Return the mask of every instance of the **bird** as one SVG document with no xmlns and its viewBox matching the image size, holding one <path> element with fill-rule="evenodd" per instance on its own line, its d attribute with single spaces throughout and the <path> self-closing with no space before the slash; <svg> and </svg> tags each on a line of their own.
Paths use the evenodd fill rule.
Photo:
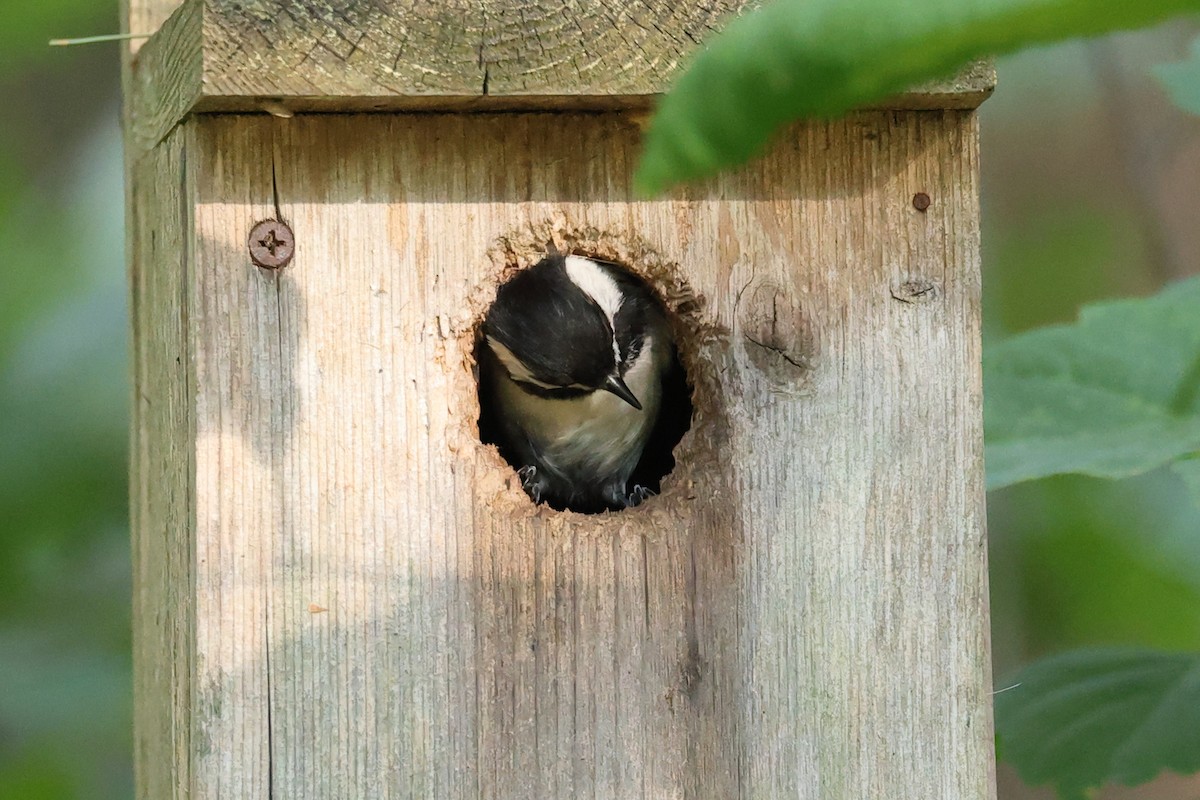
<svg viewBox="0 0 1200 800">
<path fill-rule="evenodd" d="M 657 480 L 674 464 L 670 451 L 690 422 L 690 400 L 682 407 L 677 403 L 685 382 L 665 308 L 642 278 L 615 264 L 577 255 L 550 254 L 501 285 L 483 321 L 479 357 L 481 432 L 517 470 L 523 488 L 533 501 L 559 509 L 594 512 L 635 507 L 657 491 Z M 644 481 L 631 482 L 653 439 L 661 439 L 670 463 L 664 468 L 653 466 Z M 671 415 L 664 425 L 664 410 Z"/>
</svg>

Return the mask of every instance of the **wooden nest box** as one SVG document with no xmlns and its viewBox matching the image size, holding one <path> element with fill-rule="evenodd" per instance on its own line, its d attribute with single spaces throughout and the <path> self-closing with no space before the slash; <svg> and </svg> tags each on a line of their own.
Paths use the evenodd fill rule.
<svg viewBox="0 0 1200 800">
<path fill-rule="evenodd" d="M 994 795 L 982 462 L 977 104 L 991 88 L 987 69 L 835 121 L 796 125 L 751 165 L 648 201 L 629 188 L 646 111 L 696 46 L 740 10 L 738 0 L 699 4 L 463 2 L 335 3 L 301 0 L 126 0 L 128 28 L 155 34 L 126 61 L 130 260 L 135 362 L 133 469 L 137 784 L 139 798 L 526 799 L 987 799 Z M 693 415 L 659 495 L 628 511 L 586 515 L 534 506 L 494 447 L 480 443 L 474 353 L 479 323 L 501 279 L 553 249 L 611 259 L 646 277 L 669 307 L 692 390 Z"/>
</svg>

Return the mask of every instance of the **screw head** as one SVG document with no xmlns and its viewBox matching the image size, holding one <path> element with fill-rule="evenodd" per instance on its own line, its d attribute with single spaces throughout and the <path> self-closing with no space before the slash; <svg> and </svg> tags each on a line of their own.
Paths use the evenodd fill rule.
<svg viewBox="0 0 1200 800">
<path fill-rule="evenodd" d="M 260 267 L 268 269 L 278 269 L 287 265 L 293 257 L 295 242 L 293 233 L 287 224 L 279 220 L 269 219 L 257 223 L 252 229 L 248 238 L 248 250 L 253 263 Z"/>
</svg>

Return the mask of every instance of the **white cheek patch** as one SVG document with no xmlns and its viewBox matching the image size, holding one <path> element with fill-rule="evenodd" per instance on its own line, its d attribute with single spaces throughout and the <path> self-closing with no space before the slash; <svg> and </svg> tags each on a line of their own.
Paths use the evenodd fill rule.
<svg viewBox="0 0 1200 800">
<path fill-rule="evenodd" d="M 623 296 L 617 283 L 603 268 L 592 260 L 577 256 L 568 256 L 565 260 L 565 269 L 570 280 L 581 290 L 595 301 L 607 318 L 610 328 L 615 331 L 615 317 L 623 303 Z M 617 364 L 622 360 L 614 334 L 613 349 Z"/>
</svg>

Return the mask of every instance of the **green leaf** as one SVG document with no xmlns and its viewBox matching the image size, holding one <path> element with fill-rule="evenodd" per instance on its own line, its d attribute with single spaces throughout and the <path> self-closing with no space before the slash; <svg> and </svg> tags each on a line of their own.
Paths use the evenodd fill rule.
<svg viewBox="0 0 1200 800">
<path fill-rule="evenodd" d="M 1083 797 L 1084 790 L 1113 782 L 1131 786 L 1149 781 L 1165 769 L 1187 774 L 1200 770 L 1200 655 L 1167 653 L 1138 649 L 1078 650 L 1039 661 L 1023 670 L 1014 680 L 1020 686 L 995 696 L 996 731 L 1003 746 L 1003 757 L 1017 768 L 1023 780 L 1032 785 L 1053 783 L 1063 797 Z"/>
<path fill-rule="evenodd" d="M 1106 478 L 1121 478 L 1148 471 L 1200 450 L 1200 277 L 1172 285 L 1154 297 L 1117 301 L 1085 307 L 1077 324 L 1049 327 L 1022 334 L 988 350 L 985 356 L 985 430 L 989 489 L 1060 473 L 1077 473 Z"/>
<path fill-rule="evenodd" d="M 1200 650 L 1200 535 L 1200 511 L 1172 477 L 1162 472 L 1117 483 L 1074 476 L 1060 476 L 1011 488 L 989 505 L 989 515 L 999 530 L 1008 532 L 1004 546 L 996 548 L 993 575 L 993 604 L 1018 608 L 1028 616 L 1020 625 L 1020 645 L 1033 652 L 1088 646 L 1098 642 L 1172 650 Z"/>
<path fill-rule="evenodd" d="M 1195 454 L 1190 457 L 1177 462 L 1172 466 L 1175 472 L 1182 477 L 1196 502 L 1200 506 L 1200 454 Z"/>
<path fill-rule="evenodd" d="M 1200 115 L 1200 36 L 1192 41 L 1190 57 L 1177 63 L 1159 65 L 1153 71 L 1165 87 L 1173 103 L 1181 109 L 1193 114 Z"/>
<path fill-rule="evenodd" d="M 921 81 L 945 76 L 972 59 L 1003 53 L 1031 44 L 1146 25 L 1174 14 L 1200 8 L 1200 0 L 928 0 L 920 3 L 891 0 L 779 0 L 733 22 L 696 59 L 661 103 L 648 134 L 634 183 L 640 192 L 651 195 L 678 181 L 701 176 L 746 160 L 760 150 L 779 125 L 797 118 L 833 116 L 902 91 Z"/>
</svg>

